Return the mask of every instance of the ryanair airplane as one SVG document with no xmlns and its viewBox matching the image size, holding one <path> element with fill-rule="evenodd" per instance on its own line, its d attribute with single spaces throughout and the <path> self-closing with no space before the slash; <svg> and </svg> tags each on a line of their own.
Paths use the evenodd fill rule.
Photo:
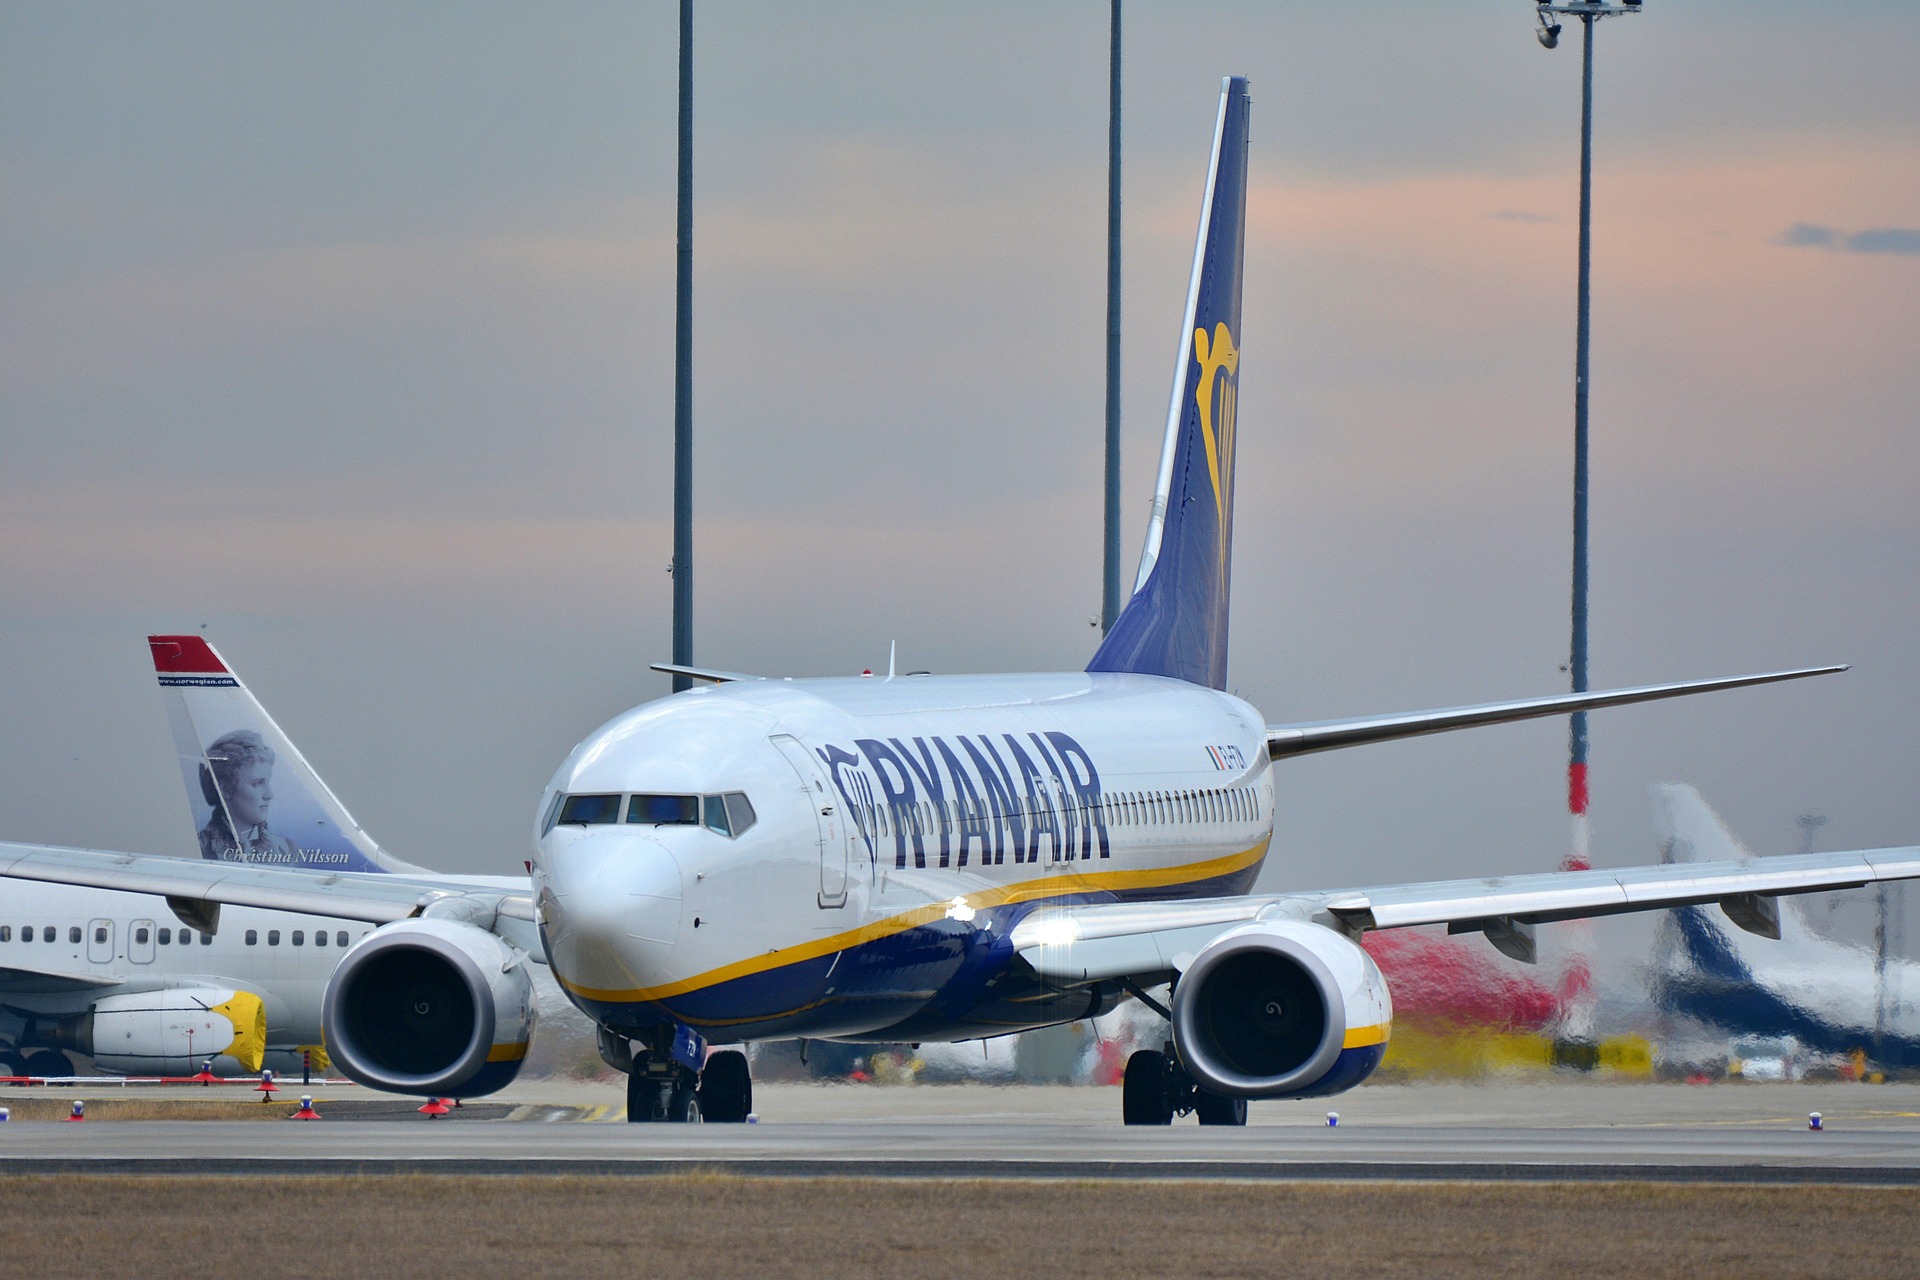
<svg viewBox="0 0 1920 1280">
<path fill-rule="evenodd" d="M 469 1096 L 498 1087 L 517 1065 L 529 920 L 562 987 L 599 1026 L 602 1055 L 628 1072 L 630 1119 L 741 1121 L 752 1106 L 747 1058 L 724 1045 L 772 1039 L 943 1041 L 990 1037 L 1092 1016 L 1134 996 L 1170 1018 L 1170 1041 L 1129 1060 L 1122 1093 L 1126 1123 L 1244 1124 L 1248 1099 L 1325 1096 L 1357 1085 L 1380 1063 L 1392 1026 L 1391 993 L 1358 939 L 1371 930 L 1440 923 L 1530 961 L 1540 922 L 1716 902 L 1740 927 L 1765 931 L 1781 895 L 1920 876 L 1920 848 L 1253 894 L 1272 835 L 1275 765 L 1307 752 L 1838 671 L 1833 667 L 1324 722 L 1276 724 L 1225 691 L 1248 137 L 1247 82 L 1228 78 L 1220 96 L 1169 414 L 1145 548 L 1132 598 L 1082 673 L 784 680 L 669 666 L 702 686 L 628 711 L 585 738 L 558 769 L 534 817 L 531 883 L 513 888 L 466 887 L 400 870 L 307 862 L 268 840 L 243 861 L 182 860 L 0 845 L 0 874 L 164 894 L 186 907 L 222 902 L 326 914 L 376 924 L 341 960 L 327 987 L 322 1027 L 335 1065 L 367 1085 L 406 1092 Z"/>
</svg>

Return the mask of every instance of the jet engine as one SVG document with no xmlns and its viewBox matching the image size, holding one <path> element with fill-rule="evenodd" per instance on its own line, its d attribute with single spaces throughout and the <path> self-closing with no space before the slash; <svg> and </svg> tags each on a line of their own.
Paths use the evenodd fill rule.
<svg viewBox="0 0 1920 1280">
<path fill-rule="evenodd" d="M 335 970 L 323 1002 L 322 1023 L 329 1057 L 347 1076 L 364 1085 L 392 1092 L 454 1097 L 482 1096 L 506 1086 L 518 1073 L 527 1051 L 534 1020 L 534 994 L 525 956 L 492 933 L 468 923 L 416 917 L 372 931 L 346 953 Z"/>
<path fill-rule="evenodd" d="M 249 992 L 207 987 L 170 989 L 112 996 L 97 1001 L 72 1029 L 72 1045 L 93 1059 L 102 1070 L 115 1073 L 187 1075 L 209 1060 L 226 1057 L 248 1074 L 259 1071 L 266 1044 L 266 1018 L 261 998 Z"/>
<path fill-rule="evenodd" d="M 1390 997 L 1379 969 L 1363 949 L 1328 928 L 1304 922 L 1281 920 L 1245 925 L 1217 936 L 1187 965 L 1176 986 L 1172 1006 L 1174 1039 L 1181 1063 L 1201 1089 L 1223 1096 L 1253 1098 L 1306 1097 L 1336 1093 L 1357 1085 L 1375 1069 L 1384 1053 L 1392 1014 Z"/>
</svg>

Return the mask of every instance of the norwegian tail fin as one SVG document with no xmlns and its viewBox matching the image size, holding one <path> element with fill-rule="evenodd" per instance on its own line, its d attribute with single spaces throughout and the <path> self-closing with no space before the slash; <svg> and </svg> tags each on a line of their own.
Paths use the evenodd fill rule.
<svg viewBox="0 0 1920 1280">
<path fill-rule="evenodd" d="M 420 872 L 420 868 L 388 855 L 358 824 L 262 707 L 203 637 L 196 635 L 148 636 L 203 858 L 320 870 L 367 872 Z"/>
<path fill-rule="evenodd" d="M 1133 593 L 1086 669 L 1164 675 L 1224 690 L 1226 681 L 1236 415 L 1243 265 L 1249 101 L 1245 77 L 1228 77 L 1223 82 L 1163 448 L 1145 546 Z"/>
</svg>

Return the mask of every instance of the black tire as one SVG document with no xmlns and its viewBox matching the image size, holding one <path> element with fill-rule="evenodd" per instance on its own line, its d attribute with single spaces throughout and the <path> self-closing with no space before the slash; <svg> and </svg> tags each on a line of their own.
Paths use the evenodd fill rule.
<svg viewBox="0 0 1920 1280">
<path fill-rule="evenodd" d="M 1171 1071 L 1170 1064 L 1165 1054 L 1154 1050 L 1138 1050 L 1128 1058 L 1123 1077 L 1123 1122 L 1127 1125 L 1171 1125 L 1174 1113 L 1169 1086 Z"/>
<path fill-rule="evenodd" d="M 704 1121 L 710 1123 L 744 1123 L 752 1108 L 752 1086 L 750 1068 L 745 1054 L 737 1050 L 722 1050 L 709 1055 L 700 1079 L 699 1100 Z"/>
<path fill-rule="evenodd" d="M 630 1123 L 653 1123 L 663 1121 L 666 1117 L 660 1081 L 645 1075 L 636 1065 L 636 1069 L 629 1074 L 627 1082 L 627 1118 Z"/>
<path fill-rule="evenodd" d="M 1196 1091 L 1194 1100 L 1196 1117 L 1201 1125 L 1243 1126 L 1247 1123 L 1247 1099 L 1223 1097 L 1202 1091 Z"/>
<path fill-rule="evenodd" d="M 30 1074 L 27 1069 L 26 1057 L 16 1052 L 0 1052 L 0 1075 L 9 1076 L 25 1076 Z"/>
<path fill-rule="evenodd" d="M 699 1124 L 703 1117 L 696 1083 L 689 1078 L 676 1081 L 669 1092 L 665 1119 L 671 1123 Z"/>
<path fill-rule="evenodd" d="M 73 1076 L 75 1072 L 71 1062 L 62 1051 L 46 1049 L 34 1052 L 25 1059 L 26 1075 L 43 1077 L 62 1077 Z"/>
</svg>

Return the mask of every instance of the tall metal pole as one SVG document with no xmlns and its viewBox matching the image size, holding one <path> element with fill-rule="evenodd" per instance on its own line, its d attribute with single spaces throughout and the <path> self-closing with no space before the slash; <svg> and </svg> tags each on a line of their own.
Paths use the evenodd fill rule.
<svg viewBox="0 0 1920 1280">
<path fill-rule="evenodd" d="M 1120 450 L 1121 236 L 1121 116 L 1122 0 L 1111 0 L 1107 288 L 1104 538 L 1101 626 L 1103 635 L 1112 627 L 1120 609 L 1120 518 L 1121 468 Z"/>
<path fill-rule="evenodd" d="M 1595 15 L 1582 13 L 1583 53 L 1576 349 L 1574 499 L 1570 668 L 1572 689 L 1576 693 L 1588 691 L 1588 611 L 1589 555 L 1588 549 L 1590 317 L 1593 35 Z M 1589 744 L 1586 712 L 1574 712 L 1570 722 L 1568 795 L 1573 834 L 1564 868 L 1584 871 L 1590 867 L 1590 848 L 1588 756 Z"/>
<path fill-rule="evenodd" d="M 681 0 L 678 81 L 678 160 L 674 420 L 674 542 L 672 567 L 672 662 L 679 666 L 693 663 L 692 454 L 692 0 Z M 692 680 L 678 673 L 671 678 L 674 692 L 690 688 Z"/>
</svg>

